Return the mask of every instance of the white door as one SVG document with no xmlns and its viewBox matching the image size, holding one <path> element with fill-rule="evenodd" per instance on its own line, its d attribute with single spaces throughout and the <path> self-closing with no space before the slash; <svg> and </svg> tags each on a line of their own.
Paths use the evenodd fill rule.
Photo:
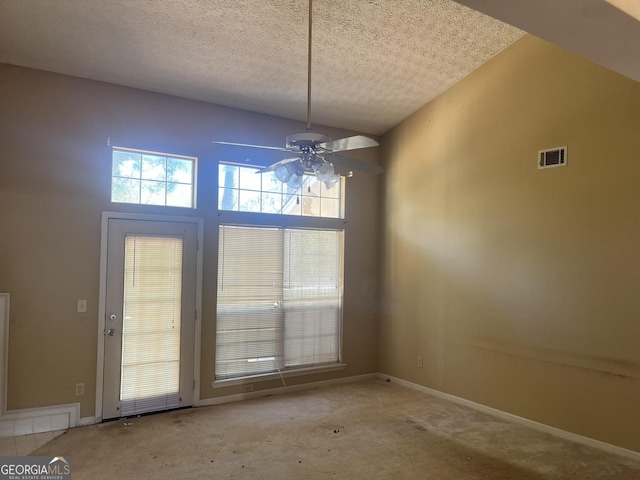
<svg viewBox="0 0 640 480">
<path fill-rule="evenodd" d="M 192 405 L 194 386 L 194 359 L 196 304 L 197 226 L 190 223 L 109 219 L 107 239 L 106 312 L 104 339 L 103 420 Z"/>
</svg>

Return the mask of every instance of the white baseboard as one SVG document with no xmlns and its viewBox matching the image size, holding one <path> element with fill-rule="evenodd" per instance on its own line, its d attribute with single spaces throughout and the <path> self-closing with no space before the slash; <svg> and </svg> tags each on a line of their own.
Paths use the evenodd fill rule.
<svg viewBox="0 0 640 480">
<path fill-rule="evenodd" d="M 388 375 L 380 373 L 376 377 L 382 380 L 390 380 L 392 383 L 412 389 L 468 407 L 478 411 L 540 431 L 567 440 L 578 443 L 610 453 L 640 461 L 640 452 L 638 452 L 597 440 L 557 428 L 487 406 L 459 397 Z"/>
<path fill-rule="evenodd" d="M 79 419 L 78 427 L 79 426 L 85 426 L 92 425 L 96 423 L 95 416 L 90 416 L 92 417 L 83 417 Z"/>
<path fill-rule="evenodd" d="M 393 383 L 462 405 L 484 413 L 571 441 L 614 454 L 640 461 L 640 452 L 638 452 L 563 430 L 443 392 L 395 377 L 381 373 L 372 373 L 322 381 L 236 394 L 200 400 L 199 406 L 210 406 L 275 395 L 335 385 L 353 383 L 374 379 L 389 380 Z M 9 411 L 0 417 L 0 438 L 4 438 L 66 429 L 81 426 L 91 425 L 95 423 L 95 417 L 80 417 L 80 403 L 74 403 L 65 405 Z"/>
<path fill-rule="evenodd" d="M 274 388 L 244 393 L 204 399 L 199 401 L 199 407 L 215 405 L 262 397 L 282 394 L 309 389 L 324 387 L 332 385 L 345 384 L 374 379 L 378 378 L 378 374 L 372 373 L 335 379 Z"/>
<path fill-rule="evenodd" d="M 9 411 L 4 415 L 0 416 L 0 438 L 12 437 L 67 429 L 79 426 L 91 425 L 95 423 L 95 416 L 80 418 L 80 403 L 65 405 Z M 282 394 L 296 391 L 333 385 L 350 383 L 377 378 L 375 373 L 318 382 L 289 386 L 201 400 L 198 406 L 221 404 L 272 395 Z"/>
<path fill-rule="evenodd" d="M 80 403 L 73 403 L 64 405 L 8 411 L 0 417 L 0 438 L 3 438 L 62 430 L 78 426 L 80 422 Z"/>
<path fill-rule="evenodd" d="M 6 410 L 7 381 L 9 318 L 9 293 L 0 293 L 0 356 L 3 365 L 0 369 L 0 438 L 10 437 L 63 430 L 79 425 L 80 403 L 75 403 L 63 405 L 37 408 L 14 410 Z"/>
</svg>

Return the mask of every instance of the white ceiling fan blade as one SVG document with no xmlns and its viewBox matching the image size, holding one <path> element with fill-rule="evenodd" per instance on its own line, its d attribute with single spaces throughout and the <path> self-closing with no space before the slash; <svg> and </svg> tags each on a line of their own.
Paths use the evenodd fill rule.
<svg viewBox="0 0 640 480">
<path fill-rule="evenodd" d="M 344 167 L 350 170 L 356 170 L 361 171 L 368 174 L 376 175 L 381 174 L 385 169 L 377 165 L 352 158 L 339 155 L 329 155 L 326 159 L 331 162 L 335 165 L 340 167 Z"/>
<path fill-rule="evenodd" d="M 354 136 L 318 144 L 317 146 L 330 152 L 335 152 L 351 150 L 379 146 L 378 142 L 368 137 L 360 135 Z"/>
<path fill-rule="evenodd" d="M 243 147 L 274 150 L 281 151 L 289 151 L 288 149 L 281 147 L 266 146 L 249 144 L 238 143 L 221 141 L 215 141 L 215 140 L 211 142 L 215 144 Z"/>
<path fill-rule="evenodd" d="M 282 160 L 256 171 L 257 174 L 266 173 L 272 171 L 274 171 L 277 166 L 281 165 L 295 161 L 299 159 L 298 157 L 293 157 L 295 158 L 287 158 Z"/>
</svg>

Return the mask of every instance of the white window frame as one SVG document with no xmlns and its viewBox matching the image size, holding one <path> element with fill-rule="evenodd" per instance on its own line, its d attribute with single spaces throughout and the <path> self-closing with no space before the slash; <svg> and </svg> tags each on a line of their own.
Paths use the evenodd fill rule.
<svg viewBox="0 0 640 480">
<path fill-rule="evenodd" d="M 265 175 L 275 175 L 271 171 L 263 174 L 260 188 L 243 188 L 239 185 L 235 187 L 224 186 L 220 177 L 221 166 L 230 166 L 258 171 L 262 167 L 254 165 L 222 161 L 218 162 L 218 193 L 217 208 L 222 212 L 233 212 L 256 213 L 268 215 L 286 215 L 296 218 L 300 217 L 344 220 L 345 216 L 345 176 L 340 176 L 339 183 L 333 188 L 337 188 L 338 196 L 332 195 L 322 196 L 326 190 L 323 183 L 317 180 L 313 174 L 304 174 L 303 187 L 294 192 L 286 192 L 286 185 L 278 180 L 274 181 L 283 188 L 279 191 L 265 190 L 263 184 Z M 291 202 L 294 198 L 299 204 L 318 199 L 319 215 L 314 215 L 305 214 L 304 206 L 300 206 L 300 213 L 269 212 L 264 208 L 263 197 L 270 195 L 279 196 L 283 199 L 287 195 L 291 196 Z M 241 210 L 239 205 L 234 209 L 221 209 L 220 193 L 225 189 L 237 192 L 238 199 L 243 192 L 257 194 L 261 197 L 259 203 L 259 211 Z M 338 205 L 338 216 L 322 215 L 323 199 L 331 202 L 336 201 Z M 306 188 L 315 189 L 313 193 L 305 192 Z M 286 208 L 282 204 L 282 209 Z"/>
<path fill-rule="evenodd" d="M 346 238 L 348 234 L 348 223 L 346 219 L 346 178 L 341 176 L 341 207 L 342 217 L 338 218 L 294 215 L 248 212 L 218 209 L 218 215 L 219 225 L 234 225 L 258 227 L 280 227 L 285 226 L 295 228 L 300 228 L 340 230 L 344 232 L 344 243 L 346 247 Z M 213 380 L 211 384 L 212 388 L 221 388 L 236 385 L 248 384 L 260 381 L 281 380 L 285 385 L 285 378 L 320 373 L 344 370 L 348 366 L 343 361 L 343 327 L 344 293 L 340 315 L 339 336 L 339 361 L 335 364 L 304 367 L 277 372 L 245 376 L 226 379 Z M 258 165 L 250 165 L 227 161 L 221 161 L 220 163 L 240 166 L 262 168 Z M 343 285 L 345 281 L 344 264 L 345 260 L 343 253 Z M 216 193 L 216 208 L 218 205 L 218 193 Z M 220 186 L 220 179 L 218 178 L 218 190 Z"/>
<path fill-rule="evenodd" d="M 242 376 L 215 379 L 211 384 L 213 388 L 250 383 L 275 379 L 281 379 L 286 386 L 284 378 L 310 374 L 343 370 L 347 365 L 342 362 L 343 354 L 343 316 L 344 294 L 343 295 L 339 315 L 338 338 L 338 358 L 337 363 L 322 364 L 316 365 L 307 365 L 282 369 L 276 371 L 265 373 L 254 373 Z M 334 231 L 342 231 L 345 236 L 345 221 L 336 222 L 337 219 L 326 219 L 314 217 L 301 217 L 316 221 L 312 223 L 325 223 L 325 228 L 311 227 L 309 228 Z M 236 223 L 235 226 L 247 226 L 255 228 L 271 228 L 277 225 L 253 224 L 240 224 Z M 238 216 L 243 217 L 243 212 L 227 212 L 235 214 L 234 217 Z M 220 226 L 234 226 L 234 224 L 221 223 Z M 344 269 L 344 249 L 341 267 L 339 268 Z M 267 214 L 256 214 L 263 217 L 268 216 L 273 217 L 273 215 Z M 342 269 L 343 284 L 344 286 L 344 272 Z M 295 226 L 288 226 L 296 229 L 301 227 Z"/>
<path fill-rule="evenodd" d="M 107 258 L 108 236 L 108 225 L 110 219 L 139 220 L 192 223 L 197 225 L 198 235 L 197 266 L 196 277 L 196 307 L 197 313 L 195 321 L 194 370 L 194 377 L 195 381 L 193 397 L 193 406 L 198 407 L 202 402 L 200 398 L 201 383 L 200 385 L 202 316 L 203 268 L 204 263 L 202 246 L 204 242 L 204 219 L 197 217 L 169 216 L 150 214 L 138 214 L 106 211 L 102 212 L 101 231 L 100 263 L 99 300 L 97 327 L 97 367 L 96 374 L 95 423 L 102 422 L 105 354 L 104 349 L 104 333 L 106 329 Z"/>
<path fill-rule="evenodd" d="M 188 209 L 195 209 L 197 206 L 197 173 L 198 161 L 197 157 L 168 153 L 136 149 L 132 148 L 116 146 L 112 146 L 111 157 L 111 180 L 110 201 L 115 204 L 134 205 L 143 205 L 156 207 Z M 174 159 L 190 161 L 192 164 L 191 183 L 187 183 L 170 181 L 166 178 L 162 180 L 146 179 L 142 177 L 142 171 L 139 177 L 126 177 L 114 175 L 113 166 L 115 152 L 128 152 L 137 154 L 164 157 Z M 121 179 L 137 181 L 139 184 L 138 201 L 134 202 L 114 200 L 113 196 L 115 179 Z M 167 205 L 167 187 L 169 184 L 182 185 L 191 185 L 191 200 L 189 206 L 179 205 Z M 142 181 L 153 181 L 165 184 L 165 190 L 164 203 L 142 203 Z"/>
</svg>

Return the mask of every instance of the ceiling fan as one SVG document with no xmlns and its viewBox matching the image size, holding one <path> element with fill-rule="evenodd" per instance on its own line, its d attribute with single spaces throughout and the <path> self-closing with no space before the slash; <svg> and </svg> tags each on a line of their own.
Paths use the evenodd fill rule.
<svg viewBox="0 0 640 480">
<path fill-rule="evenodd" d="M 375 140 L 365 136 L 359 135 L 333 140 L 326 135 L 311 132 L 311 78 L 312 24 L 312 0 L 309 0 L 308 30 L 307 95 L 307 124 L 305 132 L 291 134 L 286 137 L 285 147 L 278 147 L 219 141 L 213 141 L 215 144 L 273 150 L 292 153 L 296 156 L 286 158 L 261 169 L 257 173 L 273 172 L 278 179 L 292 188 L 299 188 L 302 184 L 304 174 L 313 174 L 329 188 L 333 187 L 338 181 L 340 177 L 334 171 L 334 164 L 350 169 L 363 171 L 370 174 L 379 174 L 384 170 L 382 167 L 352 158 L 335 154 L 338 152 L 378 146 Z"/>
</svg>

